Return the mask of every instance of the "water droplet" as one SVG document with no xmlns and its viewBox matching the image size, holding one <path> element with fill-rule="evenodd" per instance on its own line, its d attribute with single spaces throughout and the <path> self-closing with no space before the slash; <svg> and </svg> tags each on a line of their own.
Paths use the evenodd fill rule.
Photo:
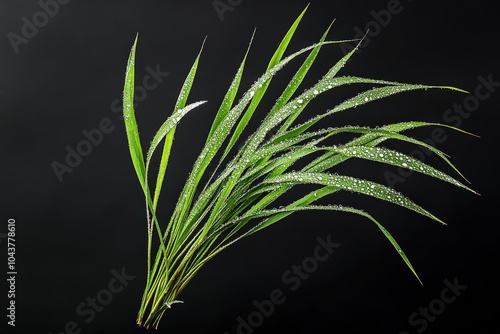
<svg viewBox="0 0 500 334">
<path fill-rule="evenodd" d="M 299 99 L 296 101 L 300 104 L 303 103 L 303 99 Z"/>
<path fill-rule="evenodd" d="M 319 94 L 318 90 L 314 90 L 313 92 L 315 95 Z"/>
</svg>

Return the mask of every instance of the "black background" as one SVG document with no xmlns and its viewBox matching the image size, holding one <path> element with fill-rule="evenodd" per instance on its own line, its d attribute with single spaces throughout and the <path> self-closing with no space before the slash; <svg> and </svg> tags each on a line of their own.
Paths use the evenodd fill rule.
<svg viewBox="0 0 500 334">
<path fill-rule="evenodd" d="M 42 9 L 36 1 L 0 1 L 0 68 L 2 216 L 1 233 L 6 233 L 7 219 L 16 218 L 17 231 L 16 332 L 21 333 L 62 333 L 67 322 L 74 321 L 82 333 L 147 333 L 134 323 L 145 279 L 146 233 L 143 197 L 130 161 L 123 124 L 110 105 L 121 96 L 126 60 L 135 35 L 139 33 L 136 76 L 140 81 L 149 66 L 170 74 L 138 105 L 137 116 L 143 140 L 147 142 L 162 121 L 170 114 L 179 90 L 204 38 L 208 36 L 189 102 L 210 101 L 184 118 L 177 130 L 160 216 L 167 219 L 185 178 L 202 145 L 212 119 L 246 49 L 253 29 L 257 28 L 242 86 L 244 90 L 260 75 L 288 27 L 308 3 L 304 1 L 233 1 L 233 10 L 219 16 L 211 1 L 70 1 L 15 52 L 7 34 L 21 34 L 23 16 L 30 20 Z M 498 220 L 492 206 L 498 179 L 494 144 L 498 94 L 496 90 L 465 117 L 460 117 L 460 128 L 481 135 L 480 139 L 445 128 L 446 140 L 434 144 L 452 157 L 452 161 L 468 178 L 481 197 L 440 181 L 414 174 L 394 186 L 449 224 L 445 227 L 407 210 L 380 201 L 344 193 L 327 198 L 329 203 L 343 203 L 366 209 L 392 232 L 411 260 L 424 284 L 420 285 L 378 229 L 362 217 L 343 214 L 301 212 L 227 250 L 206 265 L 180 296 L 185 303 L 176 305 L 164 315 L 158 333 L 237 333 L 238 317 L 246 318 L 256 309 L 252 302 L 267 299 L 273 289 L 282 289 L 287 299 L 253 332 L 258 333 L 369 333 L 379 330 L 385 333 L 416 332 L 424 327 L 410 325 L 410 314 L 439 300 L 447 278 L 468 288 L 426 327 L 424 333 L 497 333 L 499 290 L 496 275 L 499 263 Z M 401 0 L 401 11 L 377 31 L 341 73 L 406 82 L 451 85 L 475 93 L 479 76 L 499 82 L 496 13 L 487 1 L 430 2 Z M 404 120 L 443 122 L 445 112 L 468 96 L 454 91 L 427 91 L 407 93 L 330 117 L 323 125 L 381 125 Z M 287 54 L 315 42 L 336 17 L 329 39 L 355 38 L 355 26 L 365 31 L 374 14 L 387 7 L 388 1 L 312 1 Z M 115 129 L 59 183 L 51 163 L 65 161 L 67 144 L 74 148 L 84 137 L 81 131 L 95 129 L 102 119 L 109 118 Z M 281 279 L 283 273 L 313 254 L 317 237 L 328 238 L 342 245 L 294 292 Z M 75 311 L 78 305 L 107 287 L 113 269 L 136 277 L 89 323 Z M 398 169 L 352 160 L 337 171 L 387 184 L 385 172 L 398 173 Z M 314 83 L 343 54 L 339 46 L 324 47 L 304 86 Z M 353 87 L 318 99 L 305 118 L 331 107 L 357 90 Z M 263 115 L 292 73 L 287 71 L 275 79 L 256 117 Z M 425 162 L 457 175 L 435 156 L 428 156 Z M 410 132 L 419 139 L 431 138 L 433 127 Z M 2 262 L 7 263 L 6 241 L 2 239 Z M 2 288 L 2 310 L 6 307 L 6 290 Z M 415 147 L 403 146 L 408 154 Z"/>
</svg>

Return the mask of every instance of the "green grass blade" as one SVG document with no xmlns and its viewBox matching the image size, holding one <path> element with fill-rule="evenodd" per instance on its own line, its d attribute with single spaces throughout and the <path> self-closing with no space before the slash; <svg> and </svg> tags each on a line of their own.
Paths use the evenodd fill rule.
<svg viewBox="0 0 500 334">
<path fill-rule="evenodd" d="M 230 86 L 215 117 L 208 136 L 207 139 L 207 143 L 217 130 L 223 119 L 227 117 L 229 112 L 232 107 L 236 97 L 241 81 L 246 61 L 255 33 L 254 31 L 246 53 Z"/>
<path fill-rule="evenodd" d="M 422 283 L 410 261 L 402 249 L 394 238 L 387 229 L 386 229 L 375 219 L 369 214 L 362 210 L 361 210 L 346 206 L 334 205 L 306 205 L 304 206 L 299 206 L 291 208 L 283 208 L 260 211 L 247 216 L 239 217 L 229 223 L 235 224 L 238 220 L 251 219 L 274 216 L 280 213 L 291 213 L 300 211 L 315 210 L 324 210 L 345 212 L 349 213 L 353 213 L 367 218 L 374 223 L 382 232 L 387 239 L 393 246 L 401 257 L 405 263 L 419 281 L 422 285 Z M 242 236 L 244 237 L 248 236 L 262 229 L 262 225 L 268 226 L 271 224 L 266 224 L 267 221 L 263 221 L 254 228 Z"/>
<path fill-rule="evenodd" d="M 270 183 L 283 183 L 292 185 L 309 184 L 315 184 L 333 187 L 338 187 L 346 191 L 355 192 L 396 204 L 421 214 L 441 223 L 445 223 L 400 193 L 389 187 L 371 181 L 358 179 L 350 176 L 322 173 L 292 172 L 277 176 L 264 181 Z"/>
<path fill-rule="evenodd" d="M 253 98 L 247 110 L 238 124 L 227 146 L 223 155 L 226 156 L 239 138 L 259 104 L 267 89 L 271 81 L 272 77 L 265 81 L 257 89 L 252 91 Z M 297 28 L 302 18 L 307 10 L 307 6 L 289 29 L 282 41 L 273 55 L 268 65 L 267 71 L 269 71 L 278 64 L 281 60 Z"/>
<path fill-rule="evenodd" d="M 160 194 L 162 186 L 165 173 L 167 168 L 172 145 L 173 143 L 176 127 L 175 129 L 175 125 L 171 130 L 167 132 L 160 162 L 155 189 L 153 203 L 155 209 L 157 204 Z M 192 87 L 198 66 L 201 53 L 203 49 L 204 41 L 200 51 L 186 78 L 179 95 L 174 108 L 174 113 L 184 108 L 186 105 L 189 94 Z"/>
<path fill-rule="evenodd" d="M 466 92 L 462 90 L 457 88 L 446 86 L 434 86 L 418 84 L 402 84 L 386 87 L 376 88 L 363 92 L 352 98 L 345 101 L 338 105 L 329 112 L 329 114 L 341 111 L 363 105 L 370 102 L 391 96 L 397 94 L 414 90 L 431 89 L 448 89 L 457 91 L 462 92 Z"/>
<path fill-rule="evenodd" d="M 422 162 L 408 155 L 396 151 L 381 147 L 350 146 L 332 150 L 334 151 L 352 158 L 359 158 L 384 163 L 410 170 L 434 177 L 463 188 L 473 192 L 475 191 L 453 178 L 429 165 Z"/>
<path fill-rule="evenodd" d="M 130 153 L 133 165 L 142 188 L 145 193 L 147 192 L 147 185 L 145 181 L 145 169 L 144 158 L 137 124 L 135 116 L 134 106 L 135 82 L 134 84 L 135 74 L 135 56 L 138 37 L 137 36 L 132 47 L 127 64 L 125 79 L 125 84 L 123 94 L 123 112 L 124 120 Z"/>
</svg>

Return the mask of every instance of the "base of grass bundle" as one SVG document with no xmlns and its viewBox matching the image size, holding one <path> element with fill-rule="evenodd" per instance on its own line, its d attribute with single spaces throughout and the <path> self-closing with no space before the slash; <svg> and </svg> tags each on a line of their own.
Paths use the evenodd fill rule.
<svg viewBox="0 0 500 334">
<path fill-rule="evenodd" d="M 372 128 L 364 126 L 334 126 L 319 128 L 315 125 L 329 116 L 397 94 L 416 90 L 441 89 L 465 92 L 454 87 L 404 83 L 338 74 L 358 48 L 356 48 L 332 65 L 320 80 L 310 88 L 297 92 L 322 48 L 347 41 L 327 41 L 330 26 L 317 43 L 285 56 L 287 48 L 307 8 L 293 23 L 272 56 L 265 72 L 237 99 L 250 45 L 215 115 L 204 146 L 195 161 L 168 222 L 160 222 L 157 218 L 158 205 L 177 125 L 188 112 L 205 103 L 201 101 L 188 104 L 188 97 L 195 78 L 201 52 L 196 58 L 182 87 L 172 113 L 159 128 L 144 154 L 134 110 L 134 84 L 136 39 L 131 50 L 126 71 L 123 101 L 124 120 L 131 158 L 145 198 L 148 239 L 147 258 L 147 279 L 137 319 L 138 324 L 147 328 L 157 328 L 164 313 L 176 303 L 181 303 L 180 294 L 196 274 L 210 259 L 236 242 L 266 228 L 298 211 L 310 210 L 354 213 L 376 225 L 415 276 L 420 281 L 408 258 L 391 234 L 370 214 L 358 208 L 333 203 L 328 205 L 318 204 L 320 199 L 337 192 L 354 192 L 404 207 L 443 224 L 441 220 L 399 192 L 382 184 L 336 172 L 337 166 L 352 158 L 362 161 L 371 161 L 412 170 L 474 192 L 468 186 L 449 175 L 404 153 L 384 147 L 383 143 L 388 140 L 405 142 L 426 148 L 444 160 L 453 172 L 462 177 L 444 153 L 424 142 L 404 134 L 407 130 L 430 126 L 447 126 L 423 121 L 408 121 Z M 314 99 L 321 95 L 334 95 L 335 89 L 346 85 L 365 87 L 363 91 L 303 122 L 298 121 L 301 114 Z M 241 137 L 266 93 L 272 94 L 276 101 L 250 135 L 245 138 Z M 303 58 L 287 87 L 269 89 L 272 80 L 284 67 Z M 292 191 L 299 195 L 298 199 L 285 205 L 276 203 L 284 194 Z M 151 179 L 150 167 L 153 155 L 162 144 L 159 163 L 154 169 L 156 175 Z M 303 184 L 314 186 L 314 190 L 300 194 Z M 345 134 L 350 134 L 351 140 L 344 142 Z M 343 139 L 331 145 L 340 134 Z"/>
</svg>

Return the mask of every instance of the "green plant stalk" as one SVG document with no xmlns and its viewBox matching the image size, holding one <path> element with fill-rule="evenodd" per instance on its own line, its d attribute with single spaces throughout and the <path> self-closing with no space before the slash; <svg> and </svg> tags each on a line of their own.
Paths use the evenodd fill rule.
<svg viewBox="0 0 500 334">
<path fill-rule="evenodd" d="M 160 225 L 156 214 L 177 125 L 188 112 L 202 105 L 205 101 L 187 104 L 198 66 L 203 45 L 187 76 L 171 115 L 159 128 L 151 143 L 146 155 L 143 154 L 134 108 L 134 89 L 136 37 L 130 53 L 126 71 L 123 101 L 124 120 L 131 159 L 145 198 L 147 225 L 147 279 L 137 318 L 137 324 L 147 328 L 158 328 L 164 313 L 176 303 L 183 303 L 177 299 L 187 285 L 210 259 L 238 241 L 266 228 L 298 211 L 313 210 L 347 212 L 359 215 L 374 223 L 391 244 L 417 279 L 421 281 L 406 255 L 391 234 L 374 217 L 360 209 L 337 205 L 316 205 L 317 200 L 340 191 L 351 191 L 404 207 L 443 224 L 441 220 L 395 190 L 372 181 L 331 173 L 334 167 L 350 159 L 367 160 L 413 170 L 473 192 L 470 188 L 449 175 L 400 152 L 381 147 L 386 140 L 403 141 L 427 148 L 445 161 L 454 171 L 463 176 L 442 151 L 402 133 L 412 129 L 425 126 L 447 126 L 440 124 L 414 121 L 392 124 L 379 128 L 352 126 L 309 130 L 328 116 L 397 94 L 416 90 L 443 89 L 465 92 L 454 87 L 411 84 L 349 76 L 337 76 L 355 52 L 356 48 L 336 62 L 315 85 L 294 97 L 323 46 L 346 41 L 326 41 L 331 24 L 317 43 L 284 57 L 286 50 L 306 10 L 307 6 L 290 27 L 272 57 L 263 75 L 236 101 L 253 35 L 248 48 L 213 121 L 204 147 L 195 162 L 169 221 L 165 226 Z M 231 160 L 227 161 L 269 87 L 272 79 L 284 67 L 304 53 L 309 54 L 255 131 L 244 141 Z M 370 88 L 340 103 L 331 109 L 300 124 L 295 122 L 312 100 L 339 87 L 352 84 L 359 85 L 370 84 Z M 316 185 L 317 189 L 280 208 L 271 207 L 283 194 L 303 184 Z M 162 141 L 164 141 L 154 187 L 150 190 L 149 174 L 152 157 Z M 341 133 L 349 133 L 355 137 L 344 144 L 319 146 Z M 305 159 L 310 162 L 298 171 L 289 171 L 296 162 Z M 201 182 L 210 164 L 216 164 L 215 170 L 205 183 Z M 153 246 L 157 239 L 158 247 L 153 260 Z M 195 199 L 196 189 L 201 189 L 200 195 Z"/>
</svg>

